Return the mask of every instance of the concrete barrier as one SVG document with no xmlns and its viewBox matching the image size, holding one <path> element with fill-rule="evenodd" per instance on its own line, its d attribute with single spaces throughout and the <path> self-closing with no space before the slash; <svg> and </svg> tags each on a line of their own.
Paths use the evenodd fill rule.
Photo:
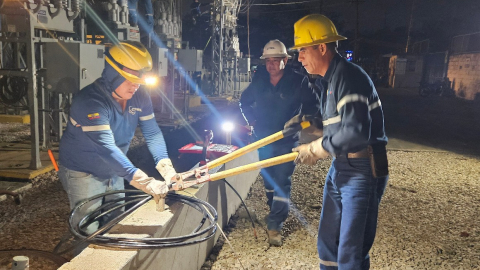
<svg viewBox="0 0 480 270">
<path fill-rule="evenodd" d="M 91 245 L 70 262 L 63 265 L 59 269 L 64 270 L 91 269 L 104 270 L 135 270 L 139 269 L 150 270 L 168 270 L 172 269 L 191 270 L 200 269 L 220 235 L 220 231 L 218 229 L 216 235 L 208 240 L 198 244 L 183 247 L 162 249 L 144 250 L 137 250 L 115 249 Z M 169 209 L 162 212 L 156 212 L 154 202 L 150 201 L 127 217 L 108 233 L 117 236 L 136 237 L 140 238 L 181 236 L 192 232 L 194 228 L 198 226 L 201 216 L 198 211 L 188 206 L 177 203 L 169 205 Z M 221 180 L 200 185 L 197 189 L 191 188 L 186 190 L 183 194 L 192 195 L 211 204 L 218 211 L 218 223 L 220 227 L 224 227 L 241 203 L 235 192 Z M 244 200 L 258 175 L 258 170 L 227 178 L 226 180 L 236 189 Z M 221 170 L 232 168 L 258 161 L 258 153 L 254 151 L 225 164 Z"/>
</svg>

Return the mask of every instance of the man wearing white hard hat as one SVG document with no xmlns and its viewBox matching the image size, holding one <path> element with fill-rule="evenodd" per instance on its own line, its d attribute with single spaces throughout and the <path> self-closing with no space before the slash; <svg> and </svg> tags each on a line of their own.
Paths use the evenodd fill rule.
<svg viewBox="0 0 480 270">
<path fill-rule="evenodd" d="M 265 45 L 261 59 L 265 59 L 265 66 L 259 67 L 251 83 L 242 93 L 240 101 L 240 108 L 248 125 L 254 127 L 257 139 L 261 139 L 283 129 L 286 122 L 299 113 L 310 114 L 316 114 L 317 95 L 308 87 L 308 82 L 303 76 L 296 73 L 287 64 L 289 57 L 285 46 L 280 40 L 271 40 Z M 270 245 L 282 246 L 281 230 L 289 212 L 289 204 L 291 185 L 291 179 L 295 166 L 293 161 L 264 169 L 261 171 L 266 191 L 267 203 L 271 210 L 267 218 L 267 226 Z M 262 160 L 289 153 L 297 144 L 297 139 L 289 137 L 263 147 L 259 149 L 259 156 Z"/>
</svg>

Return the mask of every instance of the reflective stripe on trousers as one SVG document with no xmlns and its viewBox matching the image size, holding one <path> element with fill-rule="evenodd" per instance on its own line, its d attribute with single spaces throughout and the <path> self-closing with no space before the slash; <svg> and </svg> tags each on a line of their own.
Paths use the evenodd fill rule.
<svg viewBox="0 0 480 270">
<path fill-rule="evenodd" d="M 268 217 L 267 228 L 269 230 L 281 230 L 283 223 L 288 216 L 289 210 L 289 205 L 291 186 L 291 176 L 296 165 L 292 162 L 282 164 L 263 169 L 261 171 L 264 184 L 266 190 L 267 202 L 270 208 L 270 212 Z M 290 153 L 295 144 L 279 144 L 281 145 L 271 144 L 263 147 L 259 149 L 259 158 L 262 160 L 289 153 Z"/>
<path fill-rule="evenodd" d="M 382 197 L 388 180 L 388 176 L 383 178 L 372 178 L 369 158 L 338 158 L 334 158 L 326 179 L 323 196 L 323 206 L 320 219 L 317 247 L 320 260 L 320 269 L 369 269 L 370 264 L 369 251 L 373 244 L 376 232 L 378 209 L 379 204 Z"/>
</svg>

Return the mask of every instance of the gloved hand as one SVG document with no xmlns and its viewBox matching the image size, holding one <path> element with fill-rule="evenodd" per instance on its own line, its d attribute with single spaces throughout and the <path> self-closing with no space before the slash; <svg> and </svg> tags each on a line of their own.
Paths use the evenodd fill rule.
<svg viewBox="0 0 480 270">
<path fill-rule="evenodd" d="M 155 201 L 158 203 L 161 198 L 166 196 L 169 190 L 168 184 L 164 181 L 157 180 L 145 174 L 142 170 L 138 169 L 135 173 L 131 181 L 130 180 L 130 185 L 140 190 L 144 191 L 144 192 L 153 196 Z"/>
<path fill-rule="evenodd" d="M 297 157 L 294 161 L 296 163 L 311 165 L 315 165 L 316 162 L 320 159 L 324 159 L 328 157 L 329 153 L 323 148 L 322 144 L 323 138 L 314 141 L 308 144 L 303 144 L 291 150 L 294 152 L 298 152 L 299 154 Z"/>
<path fill-rule="evenodd" d="M 167 185 L 168 185 L 173 182 L 176 182 L 177 177 L 177 173 L 174 168 L 170 159 L 169 158 L 165 158 L 163 159 L 162 159 L 157 163 L 156 168 L 157 170 L 164 179 Z"/>
<path fill-rule="evenodd" d="M 313 115 L 309 115 L 299 114 L 293 117 L 285 123 L 284 128 L 284 130 L 293 126 L 298 125 L 302 122 L 307 121 L 311 121 L 315 118 Z"/>
</svg>

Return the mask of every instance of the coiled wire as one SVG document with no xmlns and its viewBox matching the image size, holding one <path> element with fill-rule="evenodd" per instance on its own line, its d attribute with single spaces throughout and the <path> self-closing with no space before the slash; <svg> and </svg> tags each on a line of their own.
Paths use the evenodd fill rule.
<svg viewBox="0 0 480 270">
<path fill-rule="evenodd" d="M 171 193 L 167 195 L 166 200 L 179 202 L 189 206 L 200 212 L 203 216 L 197 227 L 190 233 L 186 235 L 162 238 L 145 238 L 141 239 L 137 238 L 107 236 L 103 235 L 115 225 L 128 215 L 150 200 L 152 196 L 146 194 L 139 190 L 118 190 L 100 194 L 87 199 L 79 203 L 71 212 L 69 219 L 69 226 L 70 232 L 77 238 L 81 240 L 74 245 L 66 250 L 54 252 L 57 254 L 63 254 L 72 250 L 78 245 L 85 242 L 109 247 L 139 249 L 152 249 L 178 247 L 195 244 L 205 241 L 215 235 L 217 228 L 217 220 L 218 218 L 216 209 L 208 203 L 199 199 L 183 195 Z M 118 198 L 102 205 L 82 218 L 77 223 L 77 212 L 88 203 L 106 196 L 114 195 L 119 193 L 130 194 L 134 194 L 127 196 Z M 100 221 L 102 217 L 122 208 L 129 205 L 134 205 L 108 222 L 92 234 L 85 233 L 85 229 L 94 222 Z M 208 219 L 208 225 L 205 224 Z"/>
<path fill-rule="evenodd" d="M 27 79 L 23 77 L 13 76 L 3 76 L 0 80 L 0 101 L 6 105 L 14 105 L 18 103 L 27 95 L 28 91 L 28 86 Z"/>
</svg>

